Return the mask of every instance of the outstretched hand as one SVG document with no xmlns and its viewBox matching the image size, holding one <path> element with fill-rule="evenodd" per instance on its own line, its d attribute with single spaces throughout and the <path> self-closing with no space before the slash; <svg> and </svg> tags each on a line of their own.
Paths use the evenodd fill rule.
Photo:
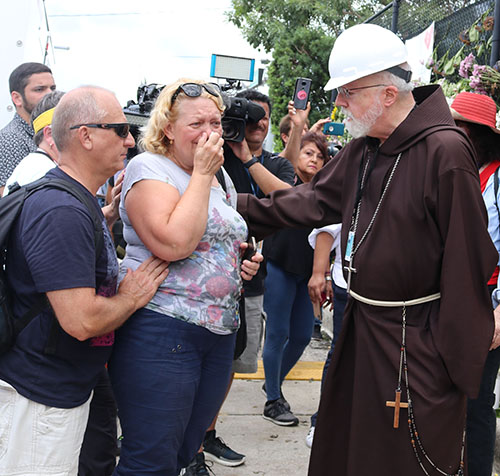
<svg viewBox="0 0 500 476">
<path fill-rule="evenodd" d="M 311 126 L 310 131 L 311 132 L 320 134 L 323 133 L 323 126 L 328 123 L 331 122 L 331 118 L 327 117 L 327 118 L 320 119 L 315 123 Z"/>
<path fill-rule="evenodd" d="M 146 260 L 135 270 L 127 269 L 127 273 L 121 282 L 117 293 L 128 296 L 134 301 L 136 310 L 143 307 L 153 298 L 158 288 L 167 276 L 169 272 L 168 267 L 169 263 L 153 256 Z"/>
</svg>

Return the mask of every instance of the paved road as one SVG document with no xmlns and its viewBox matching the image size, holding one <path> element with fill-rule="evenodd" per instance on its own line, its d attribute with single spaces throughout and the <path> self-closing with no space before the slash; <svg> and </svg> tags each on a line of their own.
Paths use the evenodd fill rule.
<svg viewBox="0 0 500 476">
<path fill-rule="evenodd" d="M 236 451 L 246 454 L 246 463 L 239 467 L 229 468 L 215 463 L 211 468 L 216 476 L 306 476 L 310 451 L 305 444 L 305 438 L 309 429 L 310 417 L 316 410 L 319 402 L 320 382 L 309 380 L 285 380 L 282 391 L 300 422 L 297 427 L 282 427 L 263 419 L 261 415 L 266 398 L 261 391 L 263 380 L 248 380 L 236 379 L 221 412 L 217 426 L 217 435 Z M 323 362 L 330 345 L 329 341 L 311 341 L 301 360 L 308 362 Z"/>
</svg>

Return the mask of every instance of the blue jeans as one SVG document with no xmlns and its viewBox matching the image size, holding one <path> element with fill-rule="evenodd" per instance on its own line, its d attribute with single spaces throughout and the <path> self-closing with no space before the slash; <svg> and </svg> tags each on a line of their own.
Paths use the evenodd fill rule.
<svg viewBox="0 0 500 476">
<path fill-rule="evenodd" d="M 116 399 L 124 438 L 122 444 L 120 461 L 114 472 L 114 476 L 161 476 L 177 476 L 181 468 L 187 466 L 199 449 L 206 431 L 223 402 L 230 375 L 234 349 L 235 335 L 217 335 L 204 328 L 144 308 L 137 311 L 118 331 L 109 370 L 111 380 Z"/>
<path fill-rule="evenodd" d="M 500 363 L 500 347 L 489 352 L 485 365 L 480 386 L 479 394 L 477 399 L 468 399 L 467 406 L 467 422 L 466 426 L 467 434 L 467 454 L 468 476 L 491 476 L 494 458 L 495 443 L 496 437 L 496 416 L 493 406 L 495 402 L 495 397 L 494 390 Z"/>
<path fill-rule="evenodd" d="M 266 288 L 264 296 L 264 309 L 267 315 L 265 340 L 263 351 L 263 361 L 265 372 L 267 400 L 276 400 L 280 398 L 280 391 L 283 380 L 299 359 L 311 339 L 314 322 L 314 314 L 307 287 L 308 279 L 287 272 L 269 260 L 267 264 Z"/>
<path fill-rule="evenodd" d="M 330 349 L 327 355 L 322 374 L 321 389 L 322 391 L 323 386 L 330 363 L 334 348 L 341 330 L 344 311 L 347 300 L 347 293 L 346 289 L 339 287 L 333 283 L 334 299 L 334 304 L 333 317 L 334 321 L 333 336 Z M 318 412 L 315 412 L 311 417 L 311 426 L 316 426 L 316 423 Z"/>
</svg>

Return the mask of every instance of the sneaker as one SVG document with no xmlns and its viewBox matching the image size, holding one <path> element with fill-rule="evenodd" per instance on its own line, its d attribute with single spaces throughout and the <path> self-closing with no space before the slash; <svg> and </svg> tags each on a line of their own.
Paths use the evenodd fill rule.
<svg viewBox="0 0 500 476">
<path fill-rule="evenodd" d="M 307 447 L 310 448 L 312 447 L 315 430 L 315 426 L 311 426 L 307 435 L 305 441 Z"/>
<path fill-rule="evenodd" d="M 294 416 L 292 412 L 286 408 L 284 400 L 280 399 L 270 402 L 266 402 L 264 409 L 264 411 L 262 415 L 264 419 L 271 421 L 276 424 L 282 426 L 296 426 L 299 422 L 298 418 Z"/>
<path fill-rule="evenodd" d="M 245 462 L 245 455 L 237 453 L 228 446 L 220 437 L 216 437 L 216 432 L 213 430 L 206 433 L 203 444 L 205 456 L 207 460 L 231 467 L 239 466 Z"/>
<path fill-rule="evenodd" d="M 184 476 L 210 476 L 210 473 L 214 474 L 211 469 L 207 466 L 203 452 L 197 453 L 191 462 L 180 474 Z"/>
<path fill-rule="evenodd" d="M 288 411 L 290 411 L 291 408 L 290 405 L 285 398 L 280 388 L 280 398 Z M 267 399 L 267 397 L 266 387 L 265 383 L 264 383 L 261 388 L 262 392 Z"/>
<path fill-rule="evenodd" d="M 312 338 L 312 339 L 317 340 L 322 340 L 323 338 L 321 330 L 321 325 L 319 325 L 315 324 L 313 329 Z"/>
</svg>

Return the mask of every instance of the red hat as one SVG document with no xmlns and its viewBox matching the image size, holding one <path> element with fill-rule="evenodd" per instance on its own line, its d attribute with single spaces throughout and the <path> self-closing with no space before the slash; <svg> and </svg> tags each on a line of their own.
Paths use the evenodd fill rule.
<svg viewBox="0 0 500 476">
<path fill-rule="evenodd" d="M 454 119 L 483 125 L 489 127 L 495 132 L 500 134 L 500 130 L 496 129 L 496 105 L 492 98 L 486 95 L 468 92 L 460 92 L 455 98 L 450 107 L 452 115 Z"/>
</svg>

